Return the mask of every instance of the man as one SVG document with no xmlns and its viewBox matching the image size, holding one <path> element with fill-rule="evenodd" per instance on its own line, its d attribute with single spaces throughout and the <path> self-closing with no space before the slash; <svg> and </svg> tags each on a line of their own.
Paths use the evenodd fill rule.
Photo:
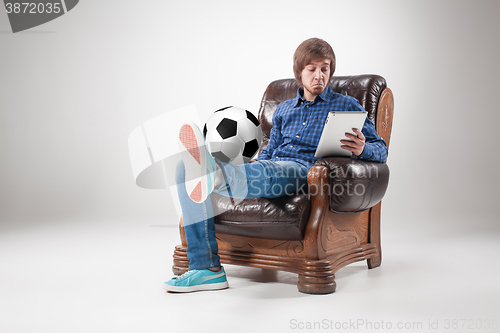
<svg viewBox="0 0 500 333">
<path fill-rule="evenodd" d="M 306 186 L 308 170 L 318 158 L 313 157 L 327 116 L 330 111 L 359 111 L 364 110 L 355 98 L 334 93 L 328 84 L 335 69 L 335 55 L 330 45 L 321 39 L 311 38 L 300 44 L 294 54 L 294 73 L 299 86 L 296 98 L 285 101 L 278 106 L 273 116 L 273 126 L 268 144 L 257 159 L 245 164 L 238 166 L 215 161 L 206 148 L 201 132 L 195 124 L 189 123 L 182 126 L 179 136 L 179 145 L 183 158 L 176 171 L 177 188 L 182 210 L 186 237 L 188 245 L 187 253 L 190 263 L 188 272 L 165 283 L 164 288 L 169 291 L 180 292 L 223 289 L 228 287 L 225 271 L 220 264 L 216 239 L 212 205 L 209 196 L 212 191 L 235 198 L 265 197 L 272 198 L 292 193 Z M 346 139 L 342 140 L 342 148 L 352 152 L 353 158 L 370 160 L 384 163 L 387 157 L 387 148 L 385 142 L 376 132 L 372 121 L 367 117 L 363 129 L 352 129 L 356 135 L 346 133 Z"/>
</svg>

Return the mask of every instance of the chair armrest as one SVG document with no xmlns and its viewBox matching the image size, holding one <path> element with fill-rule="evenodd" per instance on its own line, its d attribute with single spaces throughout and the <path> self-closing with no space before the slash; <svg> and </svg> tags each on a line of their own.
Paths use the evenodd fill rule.
<svg viewBox="0 0 500 333">
<path fill-rule="evenodd" d="M 339 157 L 331 157 L 318 160 L 315 165 L 325 166 L 329 170 L 328 174 L 329 178 L 328 190 L 330 195 L 330 210 L 334 212 L 358 212 L 366 210 L 372 207 L 381 201 L 387 189 L 389 180 L 389 167 L 384 163 L 371 162 Z"/>
</svg>

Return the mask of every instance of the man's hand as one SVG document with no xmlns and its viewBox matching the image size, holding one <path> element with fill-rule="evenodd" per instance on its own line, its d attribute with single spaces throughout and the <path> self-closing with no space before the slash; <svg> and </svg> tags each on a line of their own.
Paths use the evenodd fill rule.
<svg viewBox="0 0 500 333">
<path fill-rule="evenodd" d="M 351 151 L 353 155 L 358 156 L 363 152 L 365 144 L 365 138 L 361 131 L 359 129 L 353 128 L 353 132 L 357 135 L 353 135 L 349 133 L 345 133 L 346 137 L 351 140 L 340 140 L 342 144 L 341 148 Z"/>
</svg>

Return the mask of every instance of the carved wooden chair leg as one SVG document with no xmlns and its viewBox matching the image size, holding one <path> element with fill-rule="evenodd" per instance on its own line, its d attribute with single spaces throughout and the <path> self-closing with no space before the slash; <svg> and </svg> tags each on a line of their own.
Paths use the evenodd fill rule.
<svg viewBox="0 0 500 333">
<path fill-rule="evenodd" d="M 186 247 L 179 245 L 174 248 L 175 249 L 173 257 L 173 263 L 172 270 L 175 275 L 179 275 L 184 273 L 188 271 L 189 267 L 189 261 L 187 257 Z"/>
<path fill-rule="evenodd" d="M 381 264 L 381 256 L 380 252 L 377 252 L 377 255 L 369 259 L 367 259 L 367 265 L 369 269 L 372 269 L 380 266 Z"/>
<path fill-rule="evenodd" d="M 367 260 L 367 264 L 369 269 L 375 268 L 380 266 L 382 258 L 381 252 L 381 248 L 380 229 L 381 203 L 380 201 L 378 204 L 371 208 L 370 215 L 369 238 L 369 242 L 376 245 L 376 249 L 377 251 L 376 255 Z"/>
<path fill-rule="evenodd" d="M 336 288 L 335 275 L 333 274 L 322 276 L 308 275 L 312 272 L 299 273 L 299 280 L 297 286 L 299 291 L 303 293 L 314 294 L 329 294 L 335 292 Z"/>
</svg>

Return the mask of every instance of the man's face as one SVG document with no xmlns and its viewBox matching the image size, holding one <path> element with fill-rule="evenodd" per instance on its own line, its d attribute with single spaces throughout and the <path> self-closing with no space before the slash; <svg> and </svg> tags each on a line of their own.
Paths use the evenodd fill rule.
<svg viewBox="0 0 500 333">
<path fill-rule="evenodd" d="M 326 59 L 319 59 L 312 61 L 305 66 L 301 73 L 301 78 L 304 90 L 304 99 L 311 101 L 317 96 L 323 92 L 327 85 L 330 77 L 330 60 L 325 58 Z"/>
</svg>

